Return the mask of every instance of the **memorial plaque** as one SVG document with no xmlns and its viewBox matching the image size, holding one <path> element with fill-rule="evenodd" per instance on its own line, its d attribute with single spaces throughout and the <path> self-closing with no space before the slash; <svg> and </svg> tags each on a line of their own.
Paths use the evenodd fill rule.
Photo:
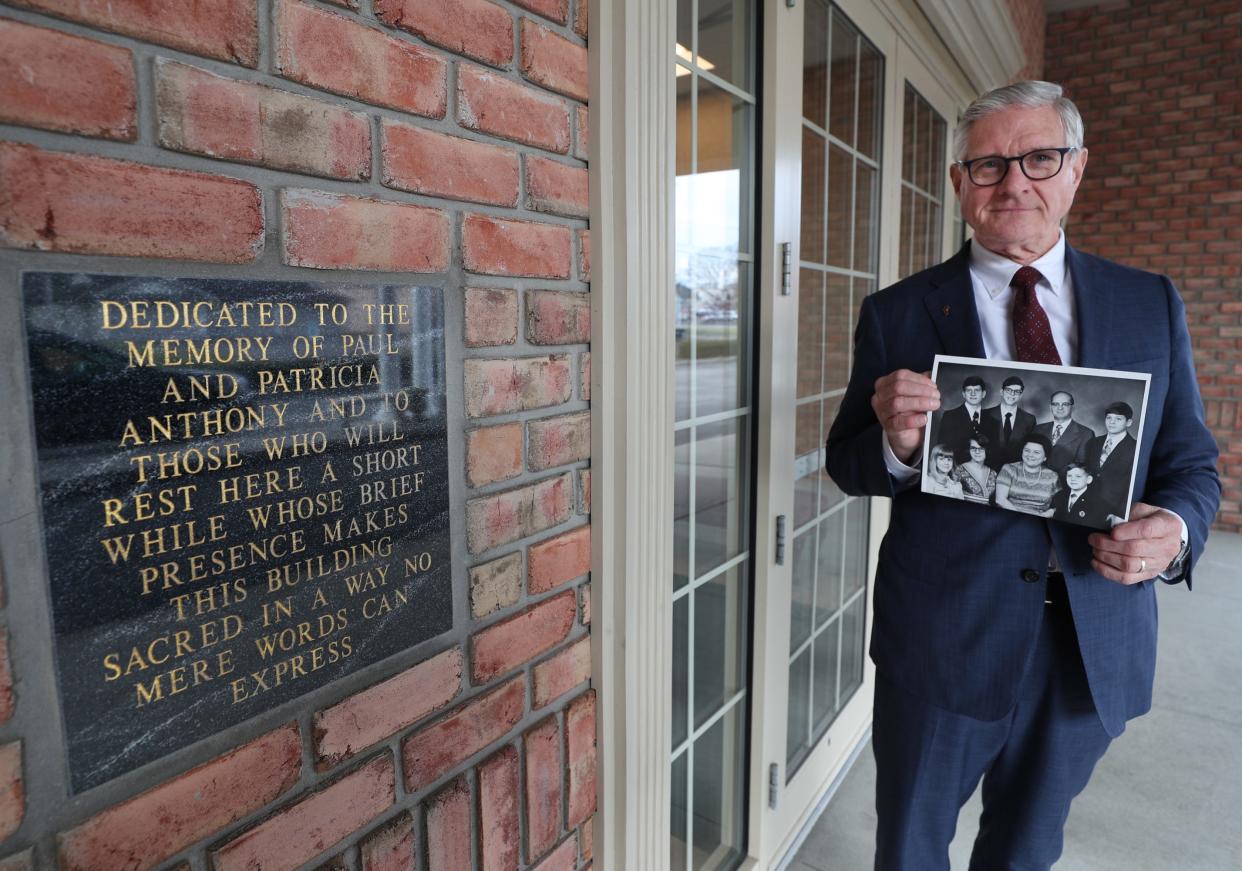
<svg viewBox="0 0 1242 871">
<path fill-rule="evenodd" d="M 452 614 L 442 292 L 440 288 L 28 273 L 23 276 L 26 332 L 60 696 L 72 789 L 84 790 L 450 629 Z"/>
</svg>

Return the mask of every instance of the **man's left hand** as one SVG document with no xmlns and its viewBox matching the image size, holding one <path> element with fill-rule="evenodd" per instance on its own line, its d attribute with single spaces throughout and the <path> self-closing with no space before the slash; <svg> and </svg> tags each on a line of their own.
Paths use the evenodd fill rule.
<svg viewBox="0 0 1242 871">
<path fill-rule="evenodd" d="M 1165 570 L 1181 550 L 1181 523 L 1175 515 L 1157 507 L 1143 503 L 1135 503 L 1130 512 L 1130 520 L 1116 526 L 1107 534 L 1100 532 L 1091 534 L 1088 539 L 1093 549 L 1092 567 L 1097 572 L 1110 580 L 1129 585 L 1153 578 Z"/>
</svg>

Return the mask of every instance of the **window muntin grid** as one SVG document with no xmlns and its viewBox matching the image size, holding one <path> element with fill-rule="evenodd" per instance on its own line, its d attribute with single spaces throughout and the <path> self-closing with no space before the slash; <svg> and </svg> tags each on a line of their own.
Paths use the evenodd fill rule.
<svg viewBox="0 0 1242 871">
<path fill-rule="evenodd" d="M 947 123 L 908 81 L 905 86 L 903 109 L 903 158 L 901 187 L 902 195 L 900 219 L 900 249 L 898 261 L 898 278 L 904 277 L 932 266 L 941 260 L 946 175 L 945 150 Z"/>
</svg>

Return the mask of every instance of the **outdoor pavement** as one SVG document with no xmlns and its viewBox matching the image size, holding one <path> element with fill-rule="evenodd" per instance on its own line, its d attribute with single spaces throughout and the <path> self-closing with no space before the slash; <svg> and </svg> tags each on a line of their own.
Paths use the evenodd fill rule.
<svg viewBox="0 0 1242 871">
<path fill-rule="evenodd" d="M 1073 804 L 1067 825 L 1065 849 L 1057 871 L 1224 871 L 1242 870 L 1242 535 L 1214 533 L 1196 570 L 1191 593 L 1183 586 L 1159 586 L 1159 651 L 1152 712 L 1130 723 L 1099 764 L 1088 787 Z M 874 760 L 867 746 L 788 867 L 789 871 L 863 871 L 872 867 L 876 823 L 874 807 Z M 963 810 L 950 852 L 952 869 L 966 869 L 981 807 L 978 791 Z"/>
</svg>

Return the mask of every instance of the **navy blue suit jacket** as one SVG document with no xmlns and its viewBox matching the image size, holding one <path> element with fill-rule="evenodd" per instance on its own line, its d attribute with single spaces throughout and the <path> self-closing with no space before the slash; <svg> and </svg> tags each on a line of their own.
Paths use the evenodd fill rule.
<svg viewBox="0 0 1242 871">
<path fill-rule="evenodd" d="M 968 266 L 969 243 L 951 259 L 864 299 L 860 312 L 850 382 L 827 442 L 827 472 L 847 494 L 894 497 L 889 528 L 881 545 L 874 592 L 875 613 L 870 655 L 887 678 L 939 707 L 984 720 L 998 719 L 1010 712 L 1044 612 L 1044 582 L 1052 544 L 1063 568 L 1087 677 L 1103 725 L 1111 735 L 1121 734 L 1126 720 L 1150 710 L 1156 648 L 1156 597 L 1151 581 L 1126 587 L 1092 572 L 1087 528 L 924 494 L 915 487 L 899 488 L 887 471 L 882 454 L 881 428 L 869 404 L 876 379 L 897 369 L 929 371 L 935 354 L 985 357 Z M 1119 265 L 1066 247 L 1066 259 L 1074 282 L 1080 366 L 1148 372 L 1152 376 L 1133 499 L 1176 511 L 1188 525 L 1192 563 L 1200 555 L 1220 498 L 1216 444 L 1204 421 L 1182 302 L 1169 279 Z"/>
</svg>

